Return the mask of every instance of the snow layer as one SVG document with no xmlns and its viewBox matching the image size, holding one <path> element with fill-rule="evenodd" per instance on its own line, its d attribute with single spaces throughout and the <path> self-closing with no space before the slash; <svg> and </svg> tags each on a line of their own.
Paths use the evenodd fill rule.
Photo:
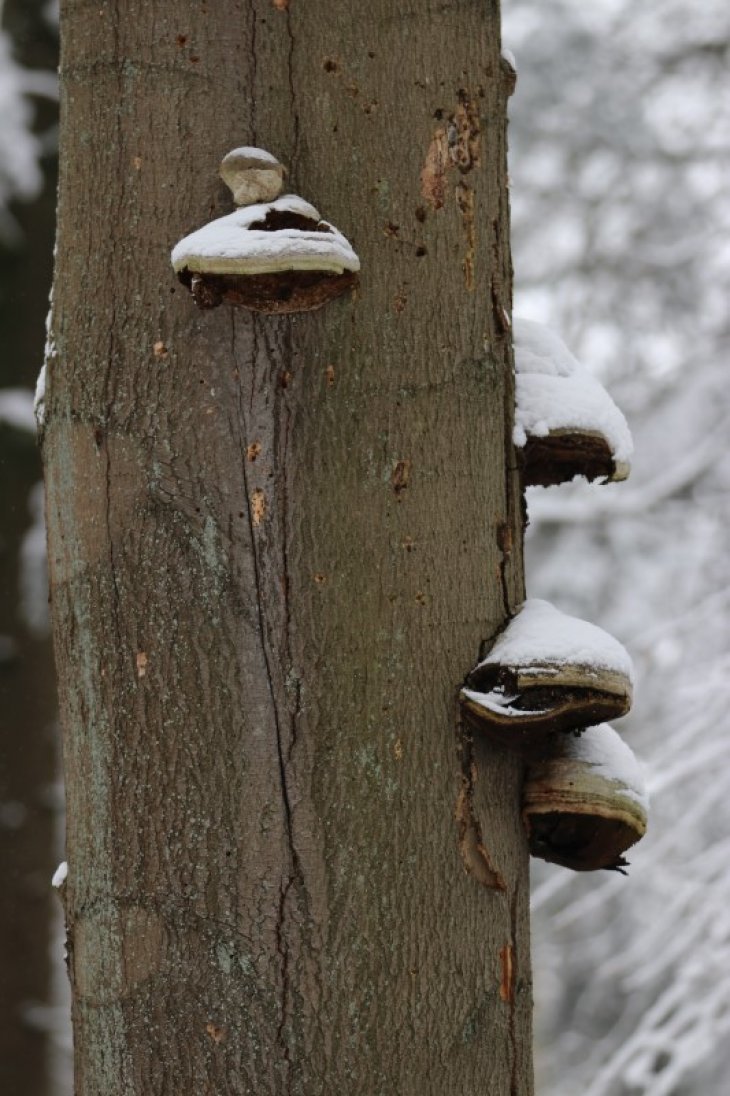
<svg viewBox="0 0 730 1096">
<path fill-rule="evenodd" d="M 194 272 L 217 274 L 258 274 L 292 270 L 316 270 L 336 274 L 360 269 L 359 260 L 345 237 L 327 222 L 321 222 L 318 210 L 296 195 L 288 195 L 270 203 L 247 206 L 212 222 L 182 239 L 172 251 L 171 260 L 176 273 L 186 268 Z M 282 229 L 271 231 L 250 228 L 252 224 L 263 221 L 271 211 L 293 213 L 327 225 L 328 231 L 322 232 L 297 229 Z"/>
<path fill-rule="evenodd" d="M 520 449 L 530 436 L 543 437 L 552 432 L 579 432 L 604 436 L 616 464 L 628 466 L 633 452 L 633 442 L 625 418 L 601 384 L 585 370 L 558 336 L 541 324 L 515 317 L 513 321 L 516 379 L 516 409 L 513 442 Z"/>
<path fill-rule="evenodd" d="M 515 56 L 513 52 L 509 49 L 505 47 L 506 48 L 502 48 L 501 53 L 502 58 L 510 65 L 515 72 L 517 72 L 517 66 Z"/>
<path fill-rule="evenodd" d="M 459 693 L 461 698 L 471 702 L 479 707 L 505 717 L 511 717 L 517 720 L 524 719 L 527 714 L 531 717 L 547 713 L 548 709 L 530 709 L 528 713 L 523 709 L 512 707 L 512 703 L 518 697 L 506 694 L 495 689 L 487 693 L 465 688 Z"/>
<path fill-rule="evenodd" d="M 561 612 L 548 602 L 540 599 L 528 599 L 498 638 L 487 656 L 476 668 L 498 665 L 525 672 L 543 670 L 545 666 L 558 668 L 568 664 L 615 672 L 623 675 L 633 682 L 633 667 L 627 651 L 615 638 L 593 624 Z"/>
<path fill-rule="evenodd" d="M 585 730 L 580 736 L 566 736 L 560 743 L 566 757 L 588 765 L 607 780 L 614 781 L 625 789 L 627 795 L 647 811 L 649 803 L 642 766 L 632 751 L 613 728 L 606 723 Z"/>
<path fill-rule="evenodd" d="M 47 372 L 50 365 L 58 357 L 52 329 L 53 301 L 53 288 L 52 284 L 49 293 L 49 304 L 45 324 L 46 339 L 44 353 L 44 361 L 37 379 L 33 407 L 36 423 L 39 430 L 45 425 L 45 401 Z M 57 256 L 57 248 L 54 244 L 54 262 Z"/>
<path fill-rule="evenodd" d="M 66 861 L 62 861 L 58 866 L 52 877 L 51 883 L 54 888 L 60 888 L 66 881 L 68 874 L 68 864 Z"/>
<path fill-rule="evenodd" d="M 33 403 L 33 411 L 36 424 L 39 429 L 44 425 L 45 415 L 46 366 L 44 363 L 38 375 Z"/>
<path fill-rule="evenodd" d="M 33 394 L 31 390 L 19 387 L 0 389 L 0 423 L 5 423 L 19 429 L 27 430 L 35 433 L 36 423 L 33 411 Z"/>
</svg>

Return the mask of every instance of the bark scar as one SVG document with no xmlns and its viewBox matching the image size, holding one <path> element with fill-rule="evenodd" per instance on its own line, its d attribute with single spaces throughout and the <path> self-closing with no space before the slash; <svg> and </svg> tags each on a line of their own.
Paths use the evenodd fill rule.
<svg viewBox="0 0 730 1096">
<path fill-rule="evenodd" d="M 438 127 L 433 134 L 426 156 L 425 162 L 421 172 L 421 194 L 424 200 L 434 211 L 443 207 L 445 201 L 446 183 L 446 172 L 448 165 L 448 144 L 446 131 L 444 127 Z"/>
<path fill-rule="evenodd" d="M 476 229 L 474 191 L 463 181 L 456 186 L 457 203 L 461 214 L 466 246 L 465 254 L 462 265 L 466 290 L 473 291 L 475 286 L 474 275 L 476 248 Z"/>
<path fill-rule="evenodd" d="M 410 481 L 412 462 L 408 459 L 398 460 L 391 475 L 391 484 L 396 497 L 399 499 L 408 486 Z"/>
<path fill-rule="evenodd" d="M 499 953 L 500 957 L 501 972 L 500 991 L 500 998 L 503 1002 L 511 1004 L 514 997 L 514 975 L 513 952 L 513 945 L 510 942 L 501 948 Z"/>
<path fill-rule="evenodd" d="M 460 722 L 459 727 L 460 750 L 462 770 L 461 777 L 461 785 L 456 802 L 454 815 L 457 823 L 459 849 L 466 872 L 475 878 L 478 883 L 490 889 L 502 892 L 506 890 L 506 884 L 501 874 L 493 865 L 489 852 L 482 839 L 481 828 L 474 812 L 473 797 L 477 776 L 477 768 L 473 758 L 473 745 L 470 731 Z"/>
<path fill-rule="evenodd" d="M 458 105 L 443 123 L 444 111 L 438 110 L 435 115 L 441 122 L 433 132 L 421 173 L 421 194 L 425 202 L 435 211 L 443 207 L 445 203 L 448 170 L 456 168 L 463 176 L 479 166 L 481 134 L 478 97 L 462 87 L 458 92 Z"/>
</svg>

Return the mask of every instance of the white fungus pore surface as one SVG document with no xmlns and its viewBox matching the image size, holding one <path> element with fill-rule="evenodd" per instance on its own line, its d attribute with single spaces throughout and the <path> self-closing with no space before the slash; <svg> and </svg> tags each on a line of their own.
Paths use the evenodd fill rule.
<svg viewBox="0 0 730 1096">
<path fill-rule="evenodd" d="M 610 725 L 604 723 L 587 729 L 579 736 L 565 736 L 565 740 L 561 744 L 565 757 L 589 765 L 596 773 L 620 786 L 620 791 L 636 802 L 647 812 L 649 805 L 649 799 L 646 789 L 642 766 L 630 748 Z"/>
<path fill-rule="evenodd" d="M 47 368 L 45 362 L 42 366 L 37 379 L 35 392 L 33 400 L 33 411 L 36 425 L 39 429 L 44 425 L 45 415 L 46 372 Z"/>
<path fill-rule="evenodd" d="M 498 638 L 487 656 L 476 668 L 497 665 L 528 673 L 532 670 L 543 673 L 546 666 L 558 668 L 567 665 L 579 665 L 594 669 L 617 672 L 633 683 L 633 668 L 629 654 L 620 642 L 597 626 L 562 612 L 546 601 L 539 599 L 528 599 Z"/>
<path fill-rule="evenodd" d="M 335 274 L 360 270 L 359 260 L 346 238 L 328 222 L 321 222 L 318 210 L 296 195 L 287 195 L 272 202 L 247 206 L 210 223 L 181 240 L 172 251 L 171 260 L 176 273 L 186 268 L 193 272 L 216 274 L 255 274 L 274 273 L 289 270 L 314 270 Z M 326 225 L 328 231 L 293 229 L 279 229 L 272 231 L 251 228 L 252 224 L 264 221 L 269 212 L 293 213 Z"/>
<path fill-rule="evenodd" d="M 633 450 L 632 438 L 624 416 L 600 383 L 585 370 L 558 336 L 541 324 L 515 317 L 513 323 L 516 381 L 516 408 L 513 441 L 518 448 L 524 447 L 529 437 L 544 437 L 551 433 L 576 432 L 602 436 L 608 445 L 615 463 L 627 474 Z"/>
</svg>

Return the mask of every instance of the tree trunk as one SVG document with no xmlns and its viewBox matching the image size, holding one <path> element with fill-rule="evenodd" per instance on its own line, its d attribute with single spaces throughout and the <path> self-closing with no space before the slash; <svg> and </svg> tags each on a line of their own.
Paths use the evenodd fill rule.
<svg viewBox="0 0 730 1096">
<path fill-rule="evenodd" d="M 62 156 L 57 269 L 45 441 L 54 626 L 65 739 L 70 872 L 65 895 L 75 1025 L 77 1094 L 198 1094 L 522 1094 L 531 1092 L 527 852 L 519 820 L 520 763 L 469 737 L 458 721 L 458 687 L 488 638 L 522 597 L 521 516 L 511 453 L 510 290 L 505 155 L 506 78 L 500 69 L 498 3 L 395 4 L 288 0 L 138 0 L 89 4 L 62 0 Z M 231 207 L 216 167 L 229 147 L 260 143 L 289 165 L 288 188 L 308 199 L 351 239 L 363 262 L 360 290 L 312 314 L 264 318 L 223 307 L 201 314 L 170 269 L 169 249 L 184 234 Z"/>
</svg>

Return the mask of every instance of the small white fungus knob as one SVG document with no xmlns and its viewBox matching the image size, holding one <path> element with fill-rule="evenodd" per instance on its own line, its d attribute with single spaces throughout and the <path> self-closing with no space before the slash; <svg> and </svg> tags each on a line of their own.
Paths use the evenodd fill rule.
<svg viewBox="0 0 730 1096">
<path fill-rule="evenodd" d="M 283 184 L 283 167 L 271 153 L 254 147 L 242 147 L 233 150 L 226 155 L 221 163 L 220 176 L 232 192 L 234 201 L 238 206 L 242 206 L 275 200 L 281 192 Z"/>
</svg>

